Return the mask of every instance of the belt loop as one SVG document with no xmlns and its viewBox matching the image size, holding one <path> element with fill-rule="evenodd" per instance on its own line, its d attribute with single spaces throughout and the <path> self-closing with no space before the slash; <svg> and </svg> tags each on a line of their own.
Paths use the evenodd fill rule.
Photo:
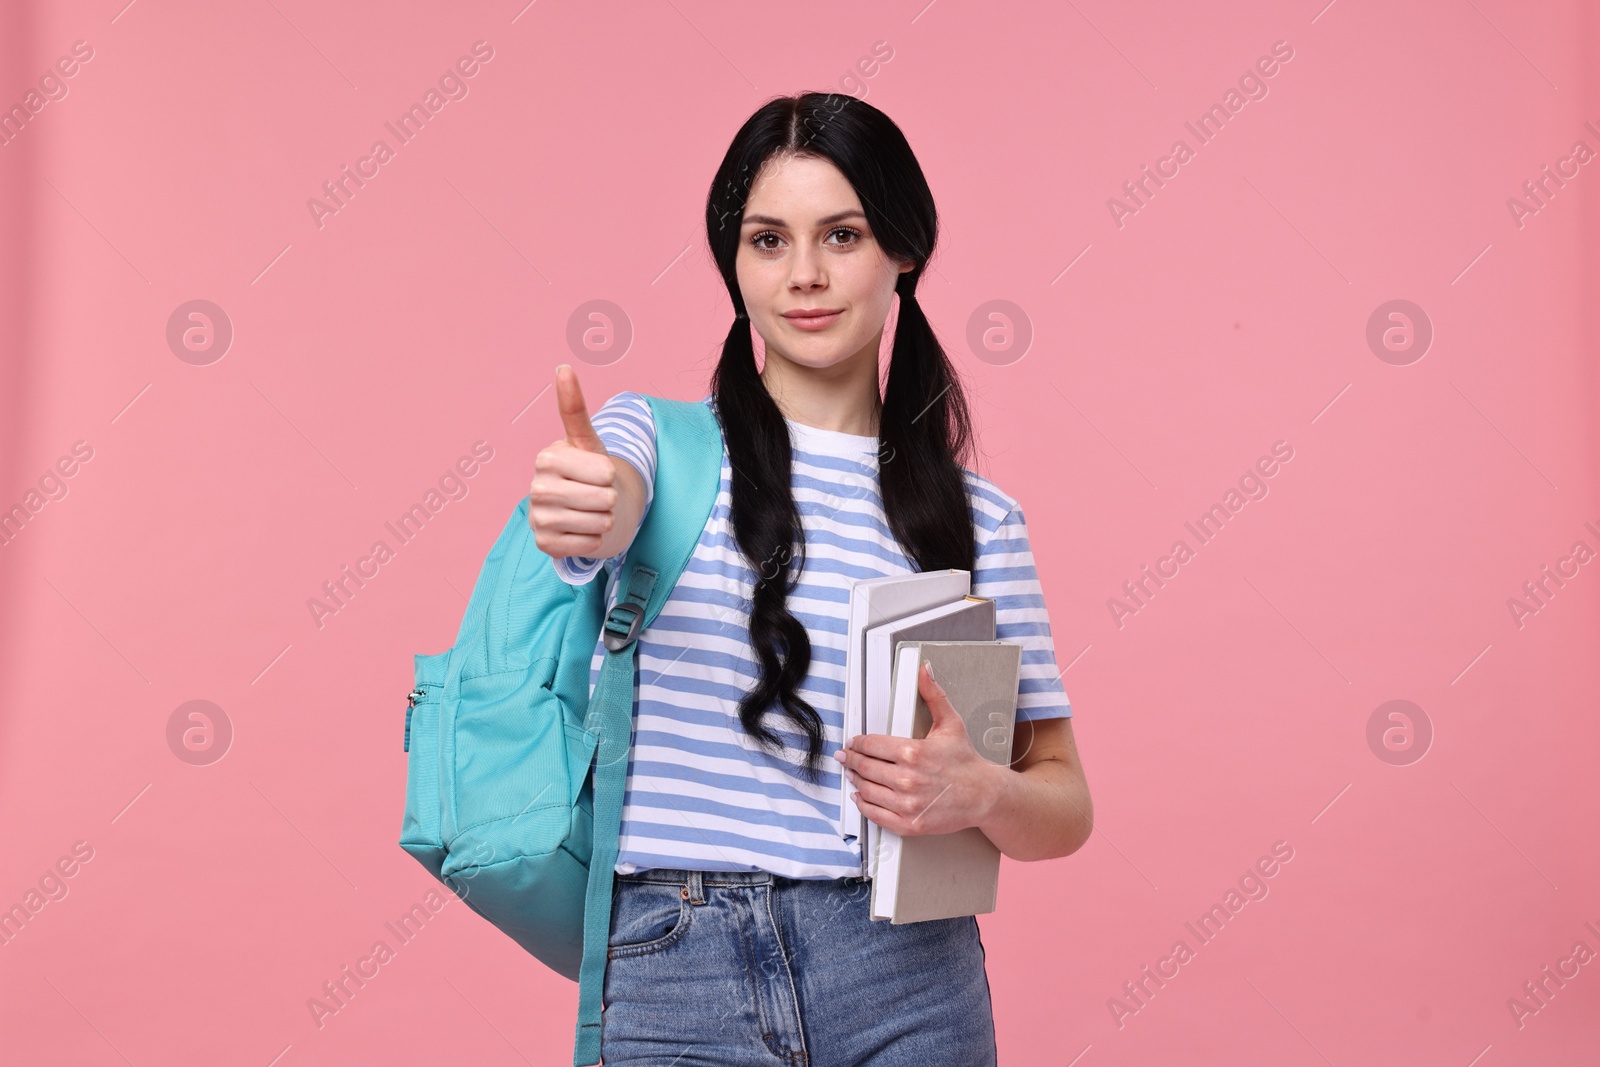
<svg viewBox="0 0 1600 1067">
<path fill-rule="evenodd" d="M 696 905 L 705 903 L 702 872 L 698 870 L 689 870 L 688 875 L 688 881 L 687 886 L 690 902 Z"/>
</svg>

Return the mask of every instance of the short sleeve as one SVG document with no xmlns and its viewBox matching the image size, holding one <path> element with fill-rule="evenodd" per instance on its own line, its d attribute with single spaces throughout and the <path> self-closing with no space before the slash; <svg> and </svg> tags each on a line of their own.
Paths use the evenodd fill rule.
<svg viewBox="0 0 1600 1067">
<path fill-rule="evenodd" d="M 646 488 L 644 515 L 648 514 L 653 497 L 657 454 L 655 424 L 648 400 L 638 392 L 624 391 L 616 394 L 591 416 L 591 423 L 608 452 L 624 459 L 640 472 Z M 626 549 L 609 559 L 575 556 L 553 559 L 555 574 L 572 586 L 586 584 L 606 565 L 619 563 L 626 554 Z"/>
<path fill-rule="evenodd" d="M 1017 715 L 1018 722 L 1072 716 L 1072 710 L 1060 678 L 1046 607 L 1021 507 L 1014 505 L 991 534 L 980 543 L 972 585 L 972 595 L 996 601 L 996 638 L 1022 644 Z"/>
</svg>

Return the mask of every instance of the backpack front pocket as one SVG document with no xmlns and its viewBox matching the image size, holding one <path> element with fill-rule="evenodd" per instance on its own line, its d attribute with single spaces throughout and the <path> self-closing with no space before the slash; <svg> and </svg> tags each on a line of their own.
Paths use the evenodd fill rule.
<svg viewBox="0 0 1600 1067">
<path fill-rule="evenodd" d="M 452 773 L 451 794 L 454 804 L 452 842 L 459 835 L 484 836 L 487 824 L 506 823 L 494 829 L 494 838 L 513 854 L 542 854 L 560 846 L 570 829 L 571 797 L 567 737 L 560 701 L 546 685 L 555 661 L 541 658 L 528 668 L 460 679 L 460 699 L 452 703 L 455 714 L 449 730 L 450 751 L 445 761 Z"/>
</svg>

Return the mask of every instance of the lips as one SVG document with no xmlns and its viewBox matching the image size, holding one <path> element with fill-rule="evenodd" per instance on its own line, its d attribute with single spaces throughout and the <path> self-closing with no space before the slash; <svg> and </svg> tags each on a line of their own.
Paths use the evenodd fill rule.
<svg viewBox="0 0 1600 1067">
<path fill-rule="evenodd" d="M 834 309 L 820 308 L 818 309 L 799 309 L 784 313 L 783 317 L 798 329 L 813 331 L 824 329 L 839 319 L 844 309 Z"/>
</svg>

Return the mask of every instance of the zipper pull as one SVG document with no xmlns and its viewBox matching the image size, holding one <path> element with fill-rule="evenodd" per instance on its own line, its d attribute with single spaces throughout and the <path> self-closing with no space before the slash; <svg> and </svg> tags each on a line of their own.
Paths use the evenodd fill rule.
<svg viewBox="0 0 1600 1067">
<path fill-rule="evenodd" d="M 427 694 L 420 686 L 408 693 L 403 746 L 403 751 L 409 753 L 409 745 L 412 717 L 416 704 Z"/>
</svg>

